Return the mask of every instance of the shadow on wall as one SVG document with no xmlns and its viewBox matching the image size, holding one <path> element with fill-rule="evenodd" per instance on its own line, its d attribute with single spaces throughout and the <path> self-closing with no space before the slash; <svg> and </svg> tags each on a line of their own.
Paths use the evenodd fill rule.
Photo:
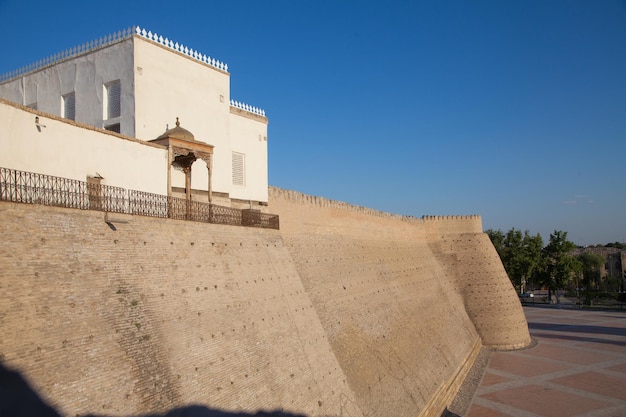
<svg viewBox="0 0 626 417">
<path fill-rule="evenodd" d="M 0 417 L 62 417 L 59 413 L 46 403 L 29 385 L 19 372 L 7 368 L 0 361 Z M 288 413 L 280 411 L 269 412 L 260 411 L 255 414 L 223 411 L 212 409 L 198 405 L 192 405 L 173 409 L 165 414 L 156 414 L 144 415 L 140 417 L 306 417 L 305 415 Z M 101 415 L 88 414 L 81 417 L 113 417 Z"/>
<path fill-rule="evenodd" d="M 46 404 L 39 396 L 28 384 L 18 372 L 7 369 L 0 361 L 0 416 L 3 417 L 28 417 L 32 416 L 51 417 L 60 417 L 58 413 L 51 407 Z"/>
</svg>

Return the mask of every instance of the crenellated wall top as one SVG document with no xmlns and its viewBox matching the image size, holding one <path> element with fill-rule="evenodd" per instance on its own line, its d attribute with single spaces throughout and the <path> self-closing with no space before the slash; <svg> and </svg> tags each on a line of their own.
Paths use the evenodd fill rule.
<svg viewBox="0 0 626 417">
<path fill-rule="evenodd" d="M 472 220 L 481 219 L 481 215 L 425 215 L 420 218 L 425 221 L 430 221 L 451 220 Z"/>
<path fill-rule="evenodd" d="M 410 221 L 419 221 L 416 217 L 399 215 L 373 209 L 323 197 L 315 196 L 306 194 L 296 191 L 284 189 L 278 187 L 270 186 L 269 191 L 270 206 L 272 198 L 279 199 L 283 199 L 290 202 L 311 206 L 338 209 L 350 211 L 356 213 L 379 217 L 384 217 Z"/>
<path fill-rule="evenodd" d="M 289 202 L 318 207 L 322 207 L 338 209 L 350 211 L 356 213 L 411 222 L 427 223 L 446 222 L 481 222 L 481 215 L 440 215 L 436 216 L 430 215 L 425 215 L 420 218 L 412 216 L 402 215 L 386 212 L 327 198 L 305 194 L 297 191 L 283 189 L 278 187 L 270 186 L 269 191 L 270 206 L 272 199 L 283 199 Z"/>
</svg>

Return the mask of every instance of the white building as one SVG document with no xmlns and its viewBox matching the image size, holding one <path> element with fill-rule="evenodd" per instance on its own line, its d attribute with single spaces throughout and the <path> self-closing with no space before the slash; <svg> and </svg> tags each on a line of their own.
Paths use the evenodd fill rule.
<svg viewBox="0 0 626 417">
<path fill-rule="evenodd" d="M 230 75 L 226 64 L 140 28 L 132 28 L 64 52 L 0 77 L 0 98 L 37 110 L 33 113 L 42 119 L 35 133 L 35 123 L 29 123 L 26 132 L 15 126 L 11 129 L 24 138 L 13 135 L 1 138 L 0 166 L 83 180 L 89 177 L 102 176 L 107 185 L 128 186 L 128 180 L 123 184 L 113 183 L 117 171 L 130 171 L 137 177 L 130 183 L 142 191 L 173 195 L 185 193 L 186 179 L 190 179 L 191 194 L 195 200 L 203 199 L 238 207 L 266 206 L 268 199 L 267 120 L 264 111 L 230 99 Z M 178 162 L 186 153 L 162 136 L 169 129 L 175 128 L 170 134 L 188 136 L 192 132 L 191 175 L 172 168 L 183 168 Z M 85 144 L 72 143 L 70 126 L 61 126 L 57 121 L 80 127 L 93 126 L 103 139 Z M 152 141 L 160 137 L 159 141 L 146 146 L 146 159 L 140 149 L 127 154 L 129 146 Z M 39 133 L 56 137 L 54 143 L 37 144 Z M 155 161 L 155 147 L 166 151 L 163 163 Z M 42 129 L 47 114 L 57 116 L 52 124 Z M 53 148 L 67 162 L 59 164 L 57 155 L 47 153 Z M 4 108 L 6 118 L 20 109 Z M 63 133 L 55 134 L 50 127 L 57 126 Z M 118 164 L 137 164 L 132 169 Z M 19 154 L 29 154 L 20 162 Z"/>
</svg>

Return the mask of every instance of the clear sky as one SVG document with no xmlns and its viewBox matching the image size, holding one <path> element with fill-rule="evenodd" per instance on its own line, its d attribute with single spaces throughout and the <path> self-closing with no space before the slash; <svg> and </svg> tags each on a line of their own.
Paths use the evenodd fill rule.
<svg viewBox="0 0 626 417">
<path fill-rule="evenodd" d="M 626 0 L 324 1 L 117 1 L 96 2 L 0 0 L 0 73 L 136 24 L 229 64 L 232 98 L 264 109 L 269 119 L 269 184 L 403 215 L 481 214 L 484 229 L 519 229 L 541 234 L 546 242 L 552 230 L 564 230 L 577 245 L 626 241 Z"/>
</svg>

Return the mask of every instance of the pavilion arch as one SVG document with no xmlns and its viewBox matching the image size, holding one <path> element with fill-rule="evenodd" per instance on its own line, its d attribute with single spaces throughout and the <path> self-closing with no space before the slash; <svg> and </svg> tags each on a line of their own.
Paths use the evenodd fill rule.
<svg viewBox="0 0 626 417">
<path fill-rule="evenodd" d="M 168 150 L 168 170 L 167 181 L 168 197 L 172 197 L 172 168 L 182 170 L 185 175 L 185 193 L 188 204 L 191 202 L 191 186 L 192 166 L 195 161 L 199 159 L 203 160 L 206 164 L 208 172 L 208 182 L 207 186 L 208 196 L 208 204 L 212 203 L 213 146 L 196 140 L 193 134 L 180 126 L 180 122 L 177 116 L 175 127 L 167 131 L 151 142 L 166 146 Z"/>
</svg>

